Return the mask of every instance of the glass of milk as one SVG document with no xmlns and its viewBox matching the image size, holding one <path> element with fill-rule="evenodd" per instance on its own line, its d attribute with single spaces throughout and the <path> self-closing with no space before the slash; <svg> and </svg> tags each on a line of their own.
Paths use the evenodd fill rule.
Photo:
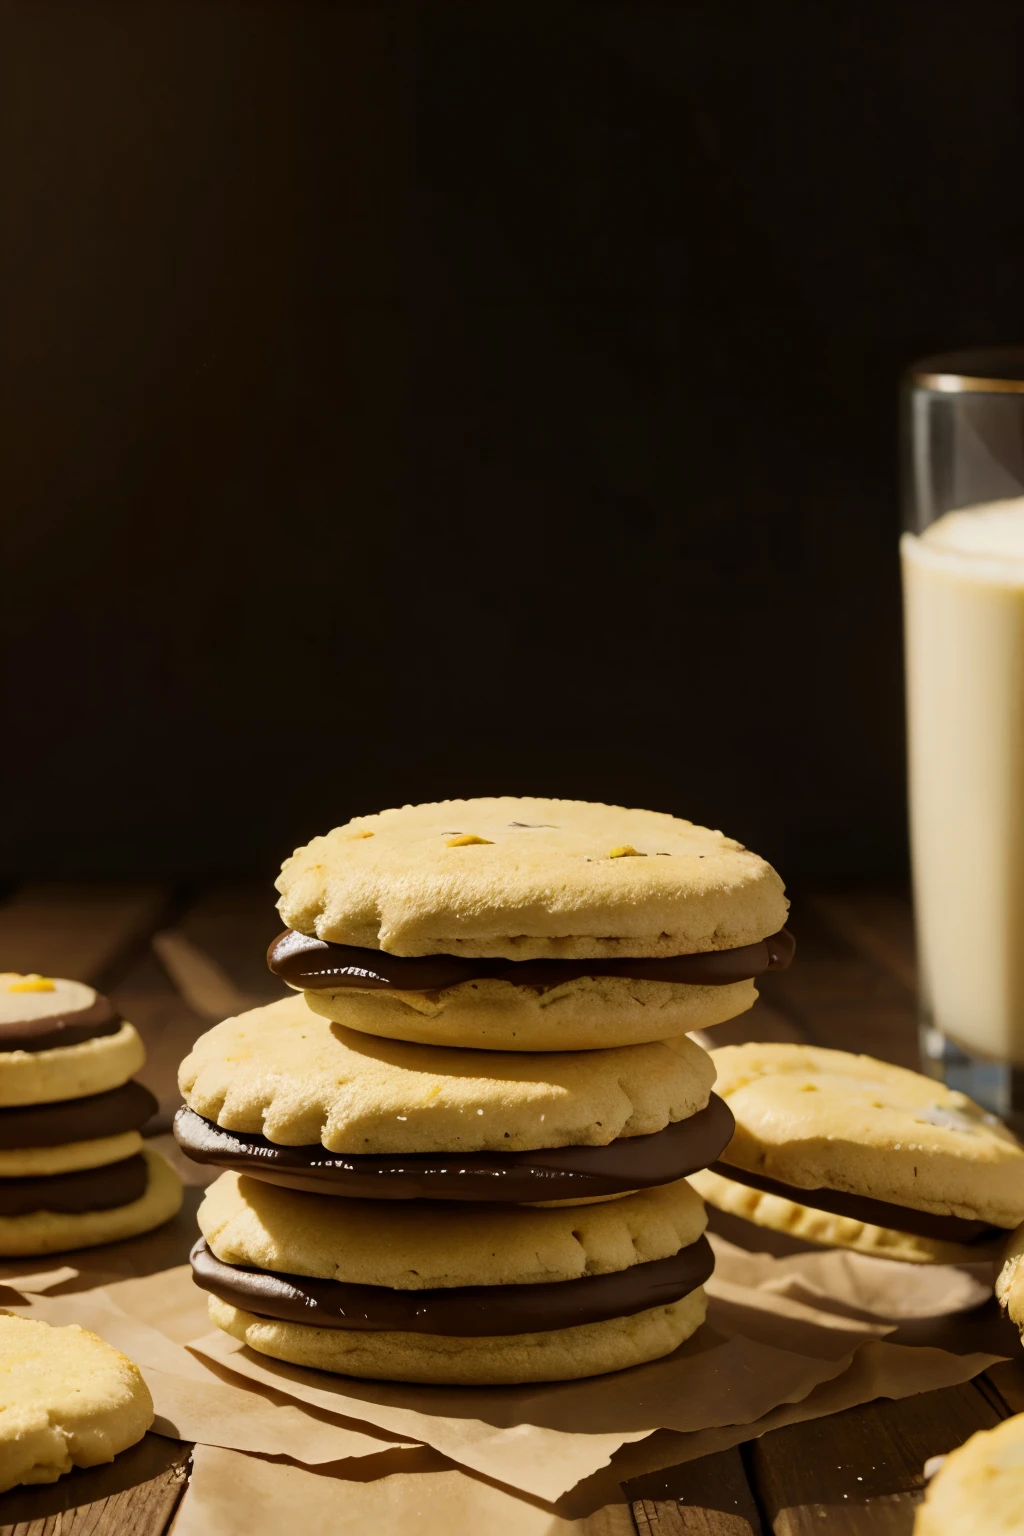
<svg viewBox="0 0 1024 1536">
<path fill-rule="evenodd" d="M 1007 1119 L 1020 1132 L 1024 1125 L 1024 348 L 959 352 L 926 359 L 909 370 L 903 393 L 905 514 L 901 550 L 904 596 L 911 845 L 920 978 L 922 1052 L 925 1069 Z"/>
</svg>

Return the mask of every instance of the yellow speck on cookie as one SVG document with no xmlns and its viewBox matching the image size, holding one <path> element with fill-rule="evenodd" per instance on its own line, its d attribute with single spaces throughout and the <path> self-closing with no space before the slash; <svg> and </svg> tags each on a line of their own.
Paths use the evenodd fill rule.
<svg viewBox="0 0 1024 1536">
<path fill-rule="evenodd" d="M 14 993 L 50 992 L 55 990 L 55 983 L 53 979 L 34 973 L 29 973 L 8 984 L 7 991 Z"/>
<path fill-rule="evenodd" d="M 474 834 L 462 834 L 446 841 L 446 846 L 450 848 L 473 845 L 492 844 L 493 840 L 487 839 Z"/>
<path fill-rule="evenodd" d="M 646 857 L 647 855 L 642 853 L 635 849 L 632 845 L 624 844 L 612 848 L 609 853 L 609 858 L 630 857 Z"/>
</svg>

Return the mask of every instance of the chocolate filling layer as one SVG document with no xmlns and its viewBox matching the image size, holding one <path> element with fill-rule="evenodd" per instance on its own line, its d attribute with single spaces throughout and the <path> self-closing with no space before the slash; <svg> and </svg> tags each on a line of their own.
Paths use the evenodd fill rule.
<svg viewBox="0 0 1024 1536">
<path fill-rule="evenodd" d="M 671 1257 L 641 1264 L 619 1272 L 551 1283 L 461 1287 L 446 1289 L 403 1290 L 277 1273 L 226 1264 L 216 1258 L 202 1237 L 190 1254 L 195 1283 L 224 1301 L 260 1316 L 327 1328 L 372 1331 L 399 1331 L 468 1337 L 540 1332 L 627 1316 L 681 1299 L 702 1284 L 714 1270 L 714 1254 L 704 1236 Z"/>
<path fill-rule="evenodd" d="M 272 942 L 266 955 L 270 969 L 290 985 L 309 990 L 356 989 L 437 992 L 471 980 L 498 979 L 544 991 L 582 977 L 617 976 L 641 980 L 720 986 L 758 977 L 766 971 L 787 969 L 795 950 L 795 940 L 786 928 L 770 938 L 735 949 L 654 959 L 523 960 L 471 959 L 442 955 L 399 957 L 382 951 L 330 943 L 288 929 Z"/>
<path fill-rule="evenodd" d="M 148 1090 L 133 1080 L 102 1093 L 79 1098 L 33 1105 L 0 1108 L 0 1150 L 53 1146 L 116 1135 L 140 1128 L 158 1109 L 157 1099 Z"/>
<path fill-rule="evenodd" d="M 123 1021 L 107 998 L 97 994 L 91 1007 L 67 1013 L 59 1013 L 38 1018 L 0 1022 L 0 1052 L 17 1051 L 35 1052 L 77 1044 L 89 1039 L 114 1034 L 119 1030 Z"/>
<path fill-rule="evenodd" d="M 1005 1235 L 1005 1230 L 983 1222 L 950 1216 L 940 1216 L 867 1197 L 825 1188 L 807 1189 L 791 1185 L 721 1162 L 711 1165 L 714 1172 L 753 1188 L 816 1209 L 873 1225 L 935 1240 L 967 1244 Z"/>
<path fill-rule="evenodd" d="M 51 1175 L 0 1179 L 0 1217 L 15 1217 L 42 1211 L 70 1214 L 109 1209 L 127 1204 L 141 1197 L 147 1186 L 148 1177 L 146 1160 L 140 1153 L 123 1160 L 97 1168 Z"/>
<path fill-rule="evenodd" d="M 223 1130 L 189 1109 L 178 1110 L 173 1131 L 180 1146 L 194 1160 L 230 1168 L 273 1183 L 310 1192 L 356 1198 L 527 1202 L 550 1200 L 581 1200 L 670 1182 L 711 1164 L 732 1138 L 735 1121 L 725 1102 L 713 1094 L 706 1109 L 655 1134 L 617 1139 L 605 1146 L 576 1146 L 530 1151 L 367 1155 L 330 1152 L 320 1144 L 292 1147 L 273 1144 L 263 1137 Z"/>
</svg>

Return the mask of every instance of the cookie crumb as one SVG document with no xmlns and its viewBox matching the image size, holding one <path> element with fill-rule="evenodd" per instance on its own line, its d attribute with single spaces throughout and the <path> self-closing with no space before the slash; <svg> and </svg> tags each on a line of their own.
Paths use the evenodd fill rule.
<svg viewBox="0 0 1024 1536">
<path fill-rule="evenodd" d="M 491 844 L 493 840 L 483 838 L 474 834 L 462 834 L 447 840 L 446 847 L 456 847 L 472 845 Z"/>
<path fill-rule="evenodd" d="M 610 858 L 628 857 L 632 856 L 643 857 L 648 856 L 640 852 L 631 845 L 626 844 L 617 846 L 612 848 L 609 853 Z"/>
</svg>

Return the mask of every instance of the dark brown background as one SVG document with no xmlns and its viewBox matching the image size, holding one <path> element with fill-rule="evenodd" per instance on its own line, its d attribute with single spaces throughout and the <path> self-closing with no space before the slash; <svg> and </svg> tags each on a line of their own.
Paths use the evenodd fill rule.
<svg viewBox="0 0 1024 1536">
<path fill-rule="evenodd" d="M 445 794 L 538 792 L 648 804 L 723 826 L 775 860 L 790 877 L 893 873 L 904 861 L 894 385 L 902 364 L 937 347 L 1023 339 L 1020 61 L 1024 8 L 1007 3 L 554 3 L 280 4 L 20 0 L 0 7 L 0 152 L 3 164 L 0 380 L 3 876 L 82 873 L 267 871 L 297 842 L 357 812 Z"/>
</svg>

